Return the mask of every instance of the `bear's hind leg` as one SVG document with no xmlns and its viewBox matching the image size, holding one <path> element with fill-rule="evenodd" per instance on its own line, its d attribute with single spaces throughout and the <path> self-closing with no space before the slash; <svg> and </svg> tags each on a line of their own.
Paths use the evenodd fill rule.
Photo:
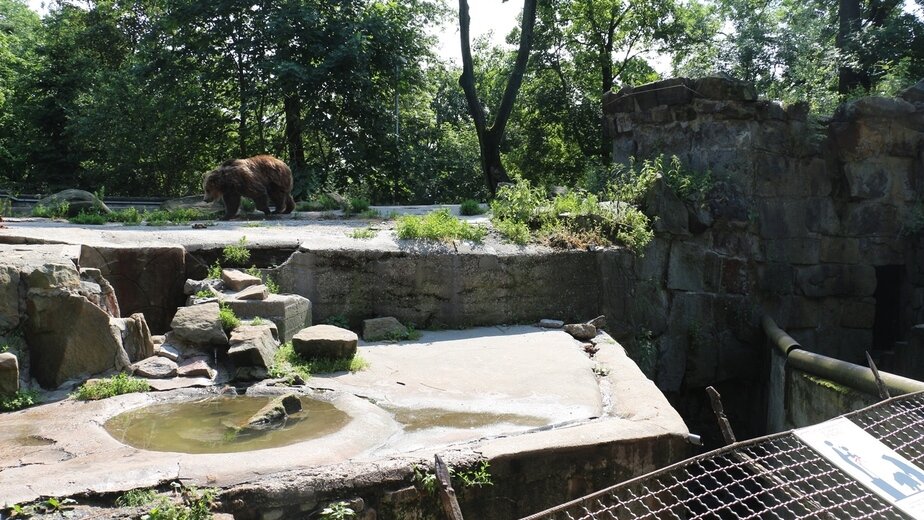
<svg viewBox="0 0 924 520">
<path fill-rule="evenodd" d="M 286 214 L 292 213 L 295 208 L 295 203 L 293 198 L 291 194 L 286 194 L 285 201 L 285 210 L 282 212 Z"/>
<path fill-rule="evenodd" d="M 286 207 L 286 196 L 284 192 L 273 191 L 270 196 L 272 200 L 274 208 L 273 214 L 279 214 L 283 213 Z"/>
</svg>

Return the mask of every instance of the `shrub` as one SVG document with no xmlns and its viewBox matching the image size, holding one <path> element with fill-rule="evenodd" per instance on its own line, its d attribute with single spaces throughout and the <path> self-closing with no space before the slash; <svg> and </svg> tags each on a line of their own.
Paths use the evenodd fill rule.
<svg viewBox="0 0 924 520">
<path fill-rule="evenodd" d="M 108 222 L 107 216 L 93 211 L 88 212 L 85 210 L 81 210 L 77 215 L 68 219 L 70 223 L 82 225 L 102 225 Z"/>
<path fill-rule="evenodd" d="M 473 199 L 465 199 L 460 205 L 460 215 L 470 216 L 484 214 L 486 211 L 479 202 Z"/>
<path fill-rule="evenodd" d="M 356 229 L 348 233 L 348 236 L 355 239 L 370 239 L 376 236 L 378 232 L 376 229 L 368 228 L 362 228 Z"/>
<path fill-rule="evenodd" d="M 620 199 L 601 202 L 596 195 L 579 190 L 572 191 L 549 200 L 544 195 L 544 190 L 532 186 L 525 180 L 515 184 L 502 187 L 492 204 L 492 223 L 499 233 L 515 243 L 524 244 L 532 238 L 543 238 L 554 247 L 575 248 L 596 245 L 608 245 L 619 242 L 636 251 L 642 250 L 653 237 L 647 217 L 636 208 Z"/>
<path fill-rule="evenodd" d="M 126 225 L 132 225 L 139 224 L 142 220 L 142 213 L 132 206 L 131 207 L 116 211 L 108 215 L 109 221 L 122 223 Z"/>
<path fill-rule="evenodd" d="M 469 224 L 451 215 L 447 209 L 440 209 L 423 216 L 411 215 L 400 216 L 396 224 L 396 233 L 400 239 L 425 239 L 446 241 L 456 239 L 464 239 L 478 242 L 482 241 L 487 232 L 484 227 Z"/>
<path fill-rule="evenodd" d="M 240 325 L 240 319 L 235 314 L 232 308 L 224 303 L 220 303 L 219 318 L 221 322 L 223 330 L 227 333 L 229 333 Z"/>
<path fill-rule="evenodd" d="M 79 400 L 98 400 L 128 393 L 143 392 L 150 390 L 150 386 L 145 380 L 129 376 L 123 373 L 111 377 L 90 381 L 82 385 L 74 394 L 75 398 Z"/>
<path fill-rule="evenodd" d="M 190 208 L 179 208 L 167 211 L 165 210 L 145 211 L 143 215 L 143 221 L 150 226 L 155 226 L 171 224 L 185 224 L 194 220 L 206 220 L 214 214 Z"/>
<path fill-rule="evenodd" d="M 239 240 L 237 244 L 229 245 L 222 249 L 222 259 L 224 264 L 235 266 L 244 266 L 250 259 L 250 251 L 246 246 L 246 236 L 242 236 Z"/>
<path fill-rule="evenodd" d="M 345 520 L 356 517 L 356 513 L 350 508 L 348 502 L 340 502 L 332 503 L 320 512 L 320 520 Z"/>
<path fill-rule="evenodd" d="M 22 409 L 36 405 L 40 402 L 38 392 L 31 390 L 18 390 L 15 394 L 7 396 L 0 396 L 0 412 L 8 412 Z"/>
<path fill-rule="evenodd" d="M 45 205 L 38 205 L 32 208 L 32 216 L 43 218 L 58 218 L 62 219 L 66 218 L 69 210 L 69 203 L 66 201 L 61 201 L 47 206 Z"/>
<path fill-rule="evenodd" d="M 222 271 L 222 267 L 217 259 L 215 263 L 208 267 L 207 276 L 208 279 L 217 279 L 215 280 L 221 279 Z"/>
<path fill-rule="evenodd" d="M 343 371 L 358 372 L 368 367 L 368 363 L 365 359 L 358 355 L 348 358 L 326 359 L 306 360 L 296 353 L 292 344 L 288 342 L 281 345 L 274 355 L 274 363 L 268 372 L 272 377 L 291 379 L 295 376 L 299 376 L 302 380 L 308 380 L 313 373 L 327 373 Z"/>
<path fill-rule="evenodd" d="M 343 209 L 347 213 L 355 214 L 358 213 L 362 213 L 370 209 L 370 202 L 368 199 L 361 197 L 350 197 L 347 203 Z"/>
</svg>

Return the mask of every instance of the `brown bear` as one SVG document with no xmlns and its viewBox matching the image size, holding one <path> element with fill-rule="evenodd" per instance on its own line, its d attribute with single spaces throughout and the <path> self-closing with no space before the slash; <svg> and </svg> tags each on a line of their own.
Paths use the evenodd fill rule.
<svg viewBox="0 0 924 520">
<path fill-rule="evenodd" d="M 206 174 L 203 181 L 204 201 L 211 202 L 219 198 L 223 199 L 226 211 L 221 220 L 229 220 L 237 214 L 242 196 L 246 196 L 254 201 L 256 208 L 268 215 L 270 214 L 269 203 L 272 202 L 275 214 L 290 213 L 294 210 L 295 204 L 291 194 L 293 183 L 291 169 L 282 161 L 270 155 L 259 155 L 245 159 L 232 159 L 224 162 L 216 169 Z"/>
</svg>

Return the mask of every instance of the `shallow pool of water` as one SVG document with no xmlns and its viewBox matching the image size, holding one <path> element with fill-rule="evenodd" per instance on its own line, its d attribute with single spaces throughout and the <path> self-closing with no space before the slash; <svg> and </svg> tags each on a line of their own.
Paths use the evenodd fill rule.
<svg viewBox="0 0 924 520">
<path fill-rule="evenodd" d="M 217 397 L 188 402 L 155 404 L 120 414 L 106 422 L 105 428 L 114 438 L 128 445 L 144 450 L 192 453 L 228 453 L 273 448 L 322 437 L 339 430 L 349 422 L 350 417 L 331 403 L 301 396 L 303 410 L 289 416 L 284 425 L 278 428 L 259 432 L 240 432 L 234 427 L 242 424 L 271 400 L 271 397 L 242 397 Z"/>
<path fill-rule="evenodd" d="M 541 417 L 508 413 L 465 412 L 436 408 L 421 408 L 413 409 L 382 406 L 387 410 L 393 413 L 396 421 L 403 425 L 405 431 L 412 432 L 432 428 L 475 429 L 494 425 L 505 424 L 523 427 L 538 427 L 547 425 L 549 421 Z"/>
</svg>

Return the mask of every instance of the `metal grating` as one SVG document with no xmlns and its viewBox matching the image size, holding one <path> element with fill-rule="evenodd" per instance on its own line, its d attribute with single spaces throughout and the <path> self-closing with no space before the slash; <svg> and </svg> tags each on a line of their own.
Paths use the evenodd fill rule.
<svg viewBox="0 0 924 520">
<path fill-rule="evenodd" d="M 907 517 L 819 455 L 790 432 L 786 432 L 736 444 L 696 457 L 531 516 L 523 520 L 589 520 L 668 519 L 683 520 L 706 519 L 839 519 L 850 518 L 903 519 Z M 924 464 L 924 392 L 891 399 L 845 416 L 889 447 L 918 465 Z"/>
</svg>

